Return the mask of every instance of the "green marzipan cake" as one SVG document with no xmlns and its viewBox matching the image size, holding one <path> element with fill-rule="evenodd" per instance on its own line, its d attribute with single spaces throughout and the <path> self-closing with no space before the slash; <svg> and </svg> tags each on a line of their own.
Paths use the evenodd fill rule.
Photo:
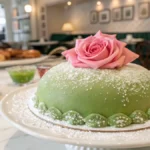
<svg viewBox="0 0 150 150">
<path fill-rule="evenodd" d="M 150 105 L 150 72 L 146 69 L 138 65 L 132 64 L 131 63 L 119 69 L 96 69 L 98 70 L 91 69 L 79 68 L 75 68 L 67 62 L 58 65 L 49 70 L 43 77 L 40 81 L 38 87 L 36 95 L 36 102 L 35 106 L 40 109 L 42 113 L 46 113 L 50 115 L 53 119 L 66 121 L 68 123 L 74 125 L 85 125 L 98 128 L 107 126 L 124 127 L 136 123 L 143 123 L 148 120 L 150 115 L 149 111 Z"/>
</svg>

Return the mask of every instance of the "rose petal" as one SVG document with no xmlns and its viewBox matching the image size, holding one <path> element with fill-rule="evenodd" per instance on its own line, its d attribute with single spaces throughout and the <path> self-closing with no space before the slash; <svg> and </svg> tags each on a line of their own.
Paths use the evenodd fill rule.
<svg viewBox="0 0 150 150">
<path fill-rule="evenodd" d="M 86 41 L 86 42 L 90 40 L 90 39 L 94 37 L 92 35 L 84 39 L 77 39 L 75 44 L 77 47 L 81 44 Z"/>
<path fill-rule="evenodd" d="M 125 57 L 126 56 L 121 56 L 119 59 L 111 63 L 109 63 L 101 67 L 101 68 L 106 69 L 110 68 L 111 69 L 115 68 L 119 68 L 123 66 L 124 65 Z"/>
<path fill-rule="evenodd" d="M 90 50 L 95 47 L 98 47 L 98 50 L 97 51 L 92 53 L 93 54 L 89 54 L 89 56 L 86 55 L 81 57 L 80 55 L 80 58 L 85 59 L 94 60 L 98 60 L 105 59 L 107 56 L 108 58 L 109 52 L 107 49 L 108 41 L 103 41 L 98 39 L 96 42 L 98 43 L 94 43 L 92 41 L 92 44 L 90 44 L 89 49 Z M 104 42 L 107 44 L 102 48 L 100 48 L 99 44 L 97 44 L 100 42 Z"/>
<path fill-rule="evenodd" d="M 75 67 L 88 68 L 89 68 L 89 66 L 81 62 L 77 59 L 77 56 L 75 52 L 75 49 L 74 48 L 63 52 L 62 51 L 62 55 L 64 55 L 69 62 Z"/>
<path fill-rule="evenodd" d="M 101 68 L 118 68 L 123 66 L 139 57 L 138 55 L 125 48 L 126 44 L 122 42 L 117 40 L 115 35 L 110 35 L 104 34 L 99 31 L 95 36 L 91 36 L 85 39 L 81 39 L 77 40 L 75 48 L 72 49 L 64 52 L 62 53 L 71 64 L 75 67 L 88 68 L 92 68 L 96 69 Z"/>
<path fill-rule="evenodd" d="M 115 50 L 115 52 L 110 56 L 102 60 L 96 61 L 83 59 L 78 56 L 77 55 L 78 60 L 88 65 L 92 68 L 97 69 L 112 61 L 114 58 L 115 57 L 117 56 L 119 51 L 117 50 L 119 49 Z"/>
<path fill-rule="evenodd" d="M 72 63 L 78 63 L 79 61 L 77 58 L 77 54 L 75 52 L 74 48 L 71 49 L 66 51 L 61 54 L 64 55 L 69 62 Z"/>
<path fill-rule="evenodd" d="M 102 60 L 108 57 L 109 56 L 109 52 L 106 47 L 102 50 L 102 51 L 93 57 L 90 58 L 97 61 L 99 60 Z"/>
<path fill-rule="evenodd" d="M 139 57 L 139 55 L 133 52 L 126 48 L 124 48 L 123 55 L 126 56 L 125 59 L 124 65 L 126 65 L 128 63 L 133 61 Z"/>
<path fill-rule="evenodd" d="M 116 39 L 116 35 L 115 34 L 113 35 L 104 34 L 100 31 L 98 31 L 94 36 L 98 38 L 104 37 L 103 38 L 105 37 L 114 39 L 115 37 Z"/>
<path fill-rule="evenodd" d="M 114 43 L 114 39 L 107 39 L 108 43 L 107 49 L 109 50 L 109 56 L 112 55 L 115 49 Z"/>
<path fill-rule="evenodd" d="M 73 63 L 73 66 L 79 68 L 77 67 L 82 68 L 89 68 L 89 66 L 87 64 L 80 62 L 76 63 Z"/>
<path fill-rule="evenodd" d="M 90 44 L 92 42 L 93 38 L 93 36 L 89 36 L 88 38 L 84 39 L 80 39 L 76 40 L 75 51 L 77 54 L 77 55 L 81 56 L 79 57 L 85 56 L 85 52 L 86 46 Z"/>
<path fill-rule="evenodd" d="M 119 49 L 119 53 L 118 54 L 114 59 L 113 61 L 115 61 L 119 59 L 122 55 L 123 51 L 125 47 L 124 43 L 120 43 L 118 40 L 114 40 L 114 44 L 117 50 L 118 49 Z"/>
</svg>

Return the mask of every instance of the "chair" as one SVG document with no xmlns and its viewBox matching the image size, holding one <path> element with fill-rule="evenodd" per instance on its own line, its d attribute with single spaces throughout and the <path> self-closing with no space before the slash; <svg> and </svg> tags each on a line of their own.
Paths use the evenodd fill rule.
<svg viewBox="0 0 150 150">
<path fill-rule="evenodd" d="M 48 54 L 49 56 L 54 55 L 61 55 L 61 57 L 64 57 L 60 54 L 64 51 L 68 49 L 67 48 L 62 46 L 60 46 L 54 49 Z"/>
<path fill-rule="evenodd" d="M 149 69 L 150 69 L 150 41 L 145 41 L 137 43 L 136 48 L 136 53 L 139 54 L 139 60 L 138 58 L 140 65 L 141 65 L 146 68 Z"/>
</svg>

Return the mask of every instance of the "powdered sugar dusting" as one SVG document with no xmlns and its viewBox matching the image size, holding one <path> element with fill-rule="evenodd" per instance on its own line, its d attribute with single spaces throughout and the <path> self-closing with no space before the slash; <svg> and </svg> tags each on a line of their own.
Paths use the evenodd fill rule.
<svg viewBox="0 0 150 150">
<path fill-rule="evenodd" d="M 67 87 L 71 88 L 72 88 L 72 91 L 77 88 L 83 87 L 86 91 L 92 90 L 96 83 L 99 83 L 99 81 L 103 81 L 107 84 L 108 88 L 110 86 L 117 90 L 117 94 L 121 96 L 122 97 L 121 101 L 122 101 L 124 107 L 126 107 L 128 104 L 130 100 L 129 101 L 129 96 L 136 94 L 140 92 L 142 94 L 138 95 L 147 99 L 150 99 L 150 96 L 146 94 L 150 87 L 150 74 L 148 70 L 140 66 L 135 64 L 131 64 L 131 63 L 119 69 L 96 69 L 98 70 L 91 69 L 79 68 L 75 68 L 70 64 L 67 62 L 65 62 L 52 68 L 47 75 L 50 83 L 50 81 L 52 81 L 56 80 L 57 82 L 57 86 L 55 81 L 55 83 L 54 83 L 59 89 L 63 89 Z M 47 80 L 44 80 L 44 78 L 40 81 L 48 85 Z M 104 88 L 102 84 L 99 91 Z M 68 87 L 71 86 L 67 83 L 70 82 L 72 86 Z M 109 91 L 105 94 L 109 95 Z M 53 86 L 53 82 L 51 82 L 52 87 Z M 103 94 L 100 91 L 99 94 Z M 106 102 L 107 98 L 105 98 Z"/>
</svg>

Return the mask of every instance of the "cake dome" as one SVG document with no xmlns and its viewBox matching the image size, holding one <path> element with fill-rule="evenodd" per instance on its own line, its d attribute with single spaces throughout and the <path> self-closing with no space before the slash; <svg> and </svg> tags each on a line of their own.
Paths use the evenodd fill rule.
<svg viewBox="0 0 150 150">
<path fill-rule="evenodd" d="M 92 114 L 99 114 L 104 116 L 108 118 L 109 117 L 119 113 L 122 113 L 128 116 L 135 111 L 138 110 L 145 112 L 150 108 L 150 75 L 149 71 L 142 67 L 134 64 L 129 64 L 119 69 L 112 70 L 108 69 L 96 70 L 92 69 L 80 68 L 75 68 L 67 62 L 65 62 L 49 70 L 40 81 L 38 86 L 37 93 L 37 98 L 39 103 L 44 103 L 47 109 L 53 107 L 59 109 L 63 113 L 70 111 L 74 111 L 79 113 L 84 118 Z"/>
<path fill-rule="evenodd" d="M 65 52 L 63 54 L 67 59 L 68 61 L 55 66 L 46 73 L 39 82 L 36 94 L 36 101 L 35 106 L 45 114 L 50 114 L 49 116 L 55 120 L 62 120 L 72 125 L 84 125 L 95 128 L 99 128 L 108 126 L 125 127 L 131 124 L 138 124 L 145 123 L 148 119 L 150 115 L 150 74 L 148 70 L 136 64 L 129 63 L 139 56 L 125 48 L 125 44 L 117 40 L 114 35 L 106 35 L 99 32 L 94 37 L 90 37 L 84 40 L 77 41 L 75 48 Z"/>
</svg>

